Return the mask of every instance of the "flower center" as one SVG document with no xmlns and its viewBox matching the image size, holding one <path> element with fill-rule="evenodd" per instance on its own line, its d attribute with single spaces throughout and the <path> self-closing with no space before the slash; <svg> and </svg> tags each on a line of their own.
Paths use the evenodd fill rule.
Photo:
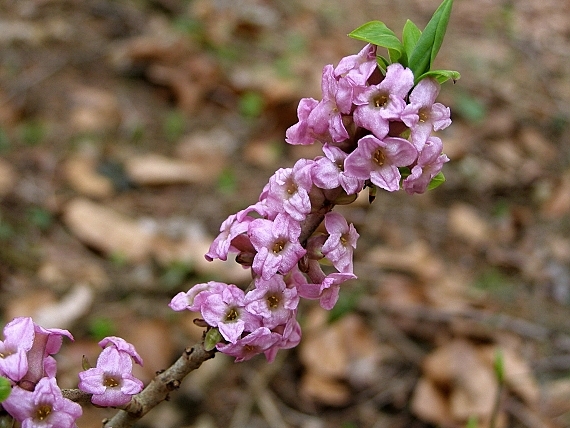
<svg viewBox="0 0 570 428">
<path fill-rule="evenodd" d="M 418 113 L 420 123 L 421 122 L 425 122 L 429 120 L 429 110 L 426 108 L 421 108 Z"/>
<path fill-rule="evenodd" d="M 388 101 L 388 97 L 386 94 L 380 93 L 375 95 L 372 99 L 372 104 L 377 108 L 385 107 L 387 105 Z"/>
<path fill-rule="evenodd" d="M 42 421 L 46 419 L 51 413 L 52 412 L 52 408 L 50 405 L 46 404 L 42 404 L 36 408 L 35 417 L 36 420 Z"/>
<path fill-rule="evenodd" d="M 288 182 L 286 186 L 286 190 L 287 194 L 292 195 L 297 192 L 298 188 L 298 187 L 295 182 L 291 181 L 293 180 L 288 180 Z"/>
<path fill-rule="evenodd" d="M 236 320 L 239 316 L 239 314 L 236 308 L 231 308 L 227 313 L 225 319 L 226 321 L 231 322 Z"/>
<path fill-rule="evenodd" d="M 342 234 L 340 238 L 340 243 L 344 246 L 346 246 L 348 242 L 348 238 L 347 238 L 346 234 Z"/>
<path fill-rule="evenodd" d="M 372 158 L 375 163 L 380 166 L 382 166 L 385 162 L 386 159 L 384 154 L 382 150 L 379 147 L 374 153 Z"/>
<path fill-rule="evenodd" d="M 104 380 L 103 383 L 104 386 L 114 388 L 112 387 L 116 387 L 120 385 L 120 383 L 115 377 L 107 375 Z"/>
<path fill-rule="evenodd" d="M 273 295 L 272 295 L 267 298 L 267 301 L 270 309 L 277 309 L 279 304 L 279 299 L 277 296 Z"/>
<path fill-rule="evenodd" d="M 272 251 L 276 254 L 281 252 L 284 248 L 286 243 L 282 240 L 278 241 L 276 241 L 273 245 Z"/>
</svg>

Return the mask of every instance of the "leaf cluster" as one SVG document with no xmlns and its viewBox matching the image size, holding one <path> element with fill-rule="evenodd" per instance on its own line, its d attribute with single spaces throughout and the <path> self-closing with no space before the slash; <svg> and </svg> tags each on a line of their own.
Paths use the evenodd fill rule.
<svg viewBox="0 0 570 428">
<path fill-rule="evenodd" d="M 459 79 L 460 75 L 457 71 L 447 70 L 432 70 L 433 63 L 442 44 L 451 12 L 453 0 L 443 0 L 422 32 L 411 20 L 407 20 L 403 28 L 401 41 L 382 21 L 371 21 L 366 23 L 349 33 L 349 37 L 379 46 L 387 49 L 388 53 L 387 57 L 379 55 L 377 59 L 380 67 L 385 70 L 388 65 L 397 62 L 411 69 L 414 75 L 416 84 L 425 77 L 431 77 L 435 79 L 441 84 L 450 79 L 454 81 Z"/>
</svg>

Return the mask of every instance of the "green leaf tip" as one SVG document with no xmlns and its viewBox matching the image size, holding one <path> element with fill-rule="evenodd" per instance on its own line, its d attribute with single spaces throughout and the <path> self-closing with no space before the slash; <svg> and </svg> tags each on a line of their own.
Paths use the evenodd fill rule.
<svg viewBox="0 0 570 428">
<path fill-rule="evenodd" d="M 429 71 L 442 44 L 449 20 L 453 4 L 453 0 L 444 0 L 434 13 L 418 40 L 409 58 L 409 67 L 414 72 L 414 76 L 419 76 Z"/>
<path fill-rule="evenodd" d="M 0 376 L 0 402 L 2 402 L 7 399 L 11 392 L 11 386 L 10 382 L 7 378 Z"/>
<path fill-rule="evenodd" d="M 371 21 L 364 24 L 348 34 L 349 37 L 369 43 L 395 51 L 400 55 L 403 51 L 403 45 L 393 31 L 388 28 L 382 21 Z M 391 57 L 395 55 L 392 52 Z"/>
<path fill-rule="evenodd" d="M 204 340 L 204 348 L 206 351 L 210 351 L 214 349 L 219 342 L 223 340 L 223 338 L 221 334 L 217 328 L 211 328 L 206 332 Z"/>
</svg>

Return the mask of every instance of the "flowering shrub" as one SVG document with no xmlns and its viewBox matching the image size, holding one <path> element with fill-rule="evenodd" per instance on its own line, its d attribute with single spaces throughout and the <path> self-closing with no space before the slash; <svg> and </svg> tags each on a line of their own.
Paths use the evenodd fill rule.
<svg viewBox="0 0 570 428">
<path fill-rule="evenodd" d="M 410 20 L 404 26 L 402 41 L 380 21 L 371 21 L 349 35 L 367 43 L 359 53 L 342 58 L 336 66 L 326 64 L 322 73 L 322 99 L 303 98 L 297 108 L 298 122 L 286 130 L 286 142 L 293 145 L 321 144 L 323 154 L 313 159 L 299 159 L 293 167 L 277 169 L 263 189 L 257 202 L 227 218 L 205 256 L 209 260 L 225 260 L 234 254 L 236 262 L 251 270 L 253 281 L 245 288 L 214 281 L 199 284 L 174 296 L 169 305 L 175 311 L 198 311 L 207 330 L 202 347 L 188 349 L 172 367 L 159 375 L 143 392 L 143 383 L 132 375 L 133 362 L 142 365 L 142 360 L 132 345 L 117 337 L 107 337 L 98 344 L 103 348 L 95 367 L 86 367 L 79 374 L 78 392 L 87 396 L 94 405 L 126 408 L 103 426 L 130 426 L 177 387 L 184 376 L 218 351 L 233 356 L 238 363 L 263 353 L 268 361 L 273 361 L 278 350 L 295 347 L 301 339 L 301 328 L 296 318 L 301 298 L 318 300 L 321 307 L 330 310 L 336 305 L 342 283 L 355 278 L 352 256 L 360 234 L 333 207 L 354 202 L 358 193 L 369 188 L 371 203 L 377 188 L 392 192 L 402 189 L 409 194 L 422 193 L 443 183 L 442 166 L 449 160 L 443 152 L 442 140 L 432 134 L 451 125 L 450 109 L 435 101 L 442 82 L 459 79 L 458 72 L 431 69 L 443 39 L 453 0 L 444 0 L 422 33 Z M 59 351 L 64 337 L 74 340 L 67 330 L 41 328 L 29 318 L 16 318 L 4 327 L 4 340 L 0 342 L 0 401 L 5 412 L 26 427 L 75 427 L 75 421 L 82 413 L 80 406 L 63 395 L 55 379 L 57 365 L 52 355 Z M 388 57 L 379 56 L 378 48 L 387 48 Z M 132 399 L 139 393 L 146 394 L 144 400 Z"/>
</svg>

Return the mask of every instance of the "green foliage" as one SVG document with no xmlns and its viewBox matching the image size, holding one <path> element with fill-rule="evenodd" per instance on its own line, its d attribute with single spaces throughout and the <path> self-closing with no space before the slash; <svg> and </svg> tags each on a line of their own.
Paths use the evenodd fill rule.
<svg viewBox="0 0 570 428">
<path fill-rule="evenodd" d="M 353 313 L 358 306 L 359 300 L 362 294 L 360 290 L 353 289 L 351 290 L 344 290 L 347 291 L 339 294 L 339 299 L 333 308 L 329 311 L 328 316 L 328 322 L 331 323 L 337 320 L 350 313 Z"/>
<path fill-rule="evenodd" d="M 443 173 L 441 171 L 434 177 L 433 177 L 428 186 L 427 190 L 432 190 L 438 187 L 445 182 L 445 178 Z"/>
<path fill-rule="evenodd" d="M 186 120 L 183 113 L 179 110 L 171 110 L 165 117 L 163 123 L 163 133 L 167 140 L 172 142 L 177 140 L 184 134 L 186 126 Z"/>
<path fill-rule="evenodd" d="M 10 141 L 8 136 L 4 129 L 0 128 L 0 152 L 7 152 L 10 148 Z"/>
<path fill-rule="evenodd" d="M 27 215 L 28 219 L 32 224 L 40 229 L 40 230 L 45 231 L 52 225 L 53 221 L 53 217 L 51 213 L 47 210 L 41 207 L 33 207 L 28 210 Z"/>
<path fill-rule="evenodd" d="M 498 349 L 497 350 L 494 357 L 493 368 L 499 385 L 502 385 L 504 383 L 505 373 L 505 367 L 504 356 L 502 350 Z"/>
<path fill-rule="evenodd" d="M 11 390 L 11 386 L 9 381 L 7 378 L 0 376 L 0 402 L 1 402 L 7 399 L 10 394 Z"/>
<path fill-rule="evenodd" d="M 233 193 L 236 189 L 237 178 L 235 172 L 232 168 L 224 168 L 218 177 L 217 184 L 219 190 L 223 193 L 228 194 Z"/>
<path fill-rule="evenodd" d="M 242 116 L 250 118 L 255 118 L 260 116 L 264 108 L 264 100 L 261 94 L 257 92 L 252 91 L 248 91 L 243 93 L 239 100 L 239 111 Z"/>
<path fill-rule="evenodd" d="M 204 341 L 204 347 L 206 351 L 210 351 L 214 349 L 216 346 L 216 344 L 223 340 L 223 338 L 221 334 L 217 328 L 210 328 L 206 333 Z"/>
<path fill-rule="evenodd" d="M 475 123 L 481 122 L 486 117 L 487 113 L 485 105 L 480 101 L 474 97 L 469 94 L 465 93 L 461 93 L 455 98 L 454 110 L 463 117 L 469 121 Z"/>
<path fill-rule="evenodd" d="M 103 317 L 100 317 L 92 319 L 88 326 L 89 334 L 96 340 L 100 340 L 107 336 L 111 336 L 115 335 L 116 327 L 114 321 L 110 319 Z"/>
<path fill-rule="evenodd" d="M 442 44 L 451 12 L 453 0 L 444 0 L 437 9 L 428 23 L 417 42 L 408 60 L 408 65 L 416 77 L 420 76 L 431 69 L 431 67 Z"/>
<path fill-rule="evenodd" d="M 34 120 L 30 120 L 21 125 L 20 130 L 20 137 L 25 144 L 30 146 L 34 146 L 39 144 L 45 138 L 46 132 L 45 126 L 41 122 Z"/>
<path fill-rule="evenodd" d="M 478 428 L 478 420 L 476 416 L 471 416 L 468 420 L 466 426 L 466 428 Z"/>
<path fill-rule="evenodd" d="M 398 38 L 382 21 L 371 21 L 361 26 L 349 33 L 349 37 L 386 48 L 388 52 L 388 59 L 378 54 L 377 58 L 379 67 L 384 70 L 389 64 L 397 62 L 410 68 L 414 75 L 416 84 L 425 77 L 431 77 L 437 80 L 440 84 L 450 79 L 456 82 L 460 77 L 459 72 L 448 70 L 430 70 L 443 42 L 452 9 L 453 0 L 443 0 L 428 23 L 423 32 L 412 21 L 407 20 L 402 32 L 402 43 Z"/>
<path fill-rule="evenodd" d="M 170 264 L 161 275 L 160 280 L 161 284 L 167 288 L 172 289 L 176 288 L 182 285 L 188 276 L 192 271 L 190 264 L 178 261 Z"/>
</svg>

